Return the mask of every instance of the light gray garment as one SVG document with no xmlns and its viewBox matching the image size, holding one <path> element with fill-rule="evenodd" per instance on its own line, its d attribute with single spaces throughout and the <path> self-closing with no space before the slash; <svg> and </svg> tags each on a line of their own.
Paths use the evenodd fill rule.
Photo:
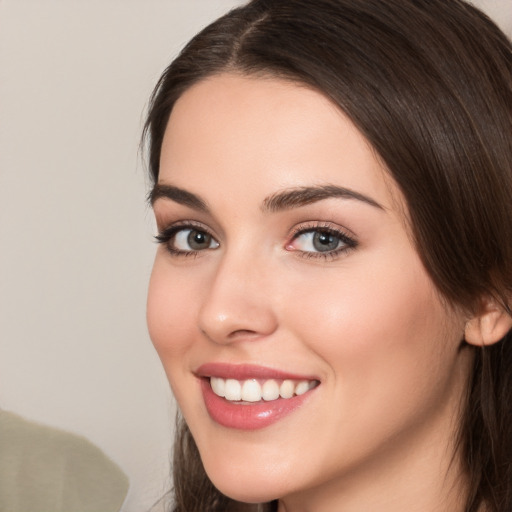
<svg viewBox="0 0 512 512">
<path fill-rule="evenodd" d="M 124 473 L 98 448 L 84 438 L 64 431 L 40 425 L 26 420 L 12 413 L 0 409 L 0 512 L 118 512 L 121 507 L 128 489 L 128 480 Z"/>
</svg>

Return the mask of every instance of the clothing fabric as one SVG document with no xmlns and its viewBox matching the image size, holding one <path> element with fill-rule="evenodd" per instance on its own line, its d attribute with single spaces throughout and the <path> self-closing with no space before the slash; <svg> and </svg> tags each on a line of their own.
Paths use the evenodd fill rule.
<svg viewBox="0 0 512 512">
<path fill-rule="evenodd" d="M 125 474 L 98 448 L 84 438 L 61 430 L 37 424 L 10 412 L 0 410 L 0 512 L 118 512 L 125 498 L 128 488 L 128 480 Z"/>
</svg>

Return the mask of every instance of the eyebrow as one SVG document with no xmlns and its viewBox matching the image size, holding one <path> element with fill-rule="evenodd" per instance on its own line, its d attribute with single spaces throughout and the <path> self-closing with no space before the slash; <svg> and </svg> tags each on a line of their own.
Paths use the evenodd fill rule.
<svg viewBox="0 0 512 512">
<path fill-rule="evenodd" d="M 282 191 L 272 195 L 265 199 L 263 203 L 263 210 L 273 212 L 290 209 L 307 205 L 326 199 L 333 198 L 354 199 L 365 203 L 381 210 L 385 210 L 385 208 L 372 198 L 347 188 L 334 185 L 322 185 L 316 186 L 300 187 Z"/>
<path fill-rule="evenodd" d="M 334 185 L 319 185 L 293 188 L 278 192 L 267 197 L 263 201 L 261 209 L 265 212 L 276 212 L 295 208 L 307 205 L 323 200 L 331 198 L 339 198 L 357 200 L 381 210 L 385 210 L 385 208 L 372 198 L 347 188 Z M 206 202 L 197 195 L 175 186 L 161 183 L 157 183 L 150 192 L 148 196 L 149 203 L 153 206 L 158 199 L 165 198 L 199 211 L 209 213 L 209 209 Z"/>
<path fill-rule="evenodd" d="M 190 208 L 208 213 L 209 209 L 205 201 L 195 194 L 182 189 L 175 186 L 157 183 L 150 192 L 147 199 L 152 207 L 156 201 L 161 198 L 166 198 Z"/>
</svg>

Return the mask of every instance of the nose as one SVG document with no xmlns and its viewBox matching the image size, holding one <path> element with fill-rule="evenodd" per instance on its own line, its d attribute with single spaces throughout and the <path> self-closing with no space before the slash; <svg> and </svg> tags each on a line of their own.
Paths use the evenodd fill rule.
<svg viewBox="0 0 512 512">
<path fill-rule="evenodd" d="M 199 328 L 209 339 L 219 344 L 228 344 L 240 340 L 256 340 L 272 334 L 277 329 L 277 318 L 272 303 L 272 296 L 269 272 L 265 272 L 265 265 L 255 264 L 254 260 L 231 257 L 225 257 L 217 266 L 206 291 L 199 312 Z"/>
</svg>

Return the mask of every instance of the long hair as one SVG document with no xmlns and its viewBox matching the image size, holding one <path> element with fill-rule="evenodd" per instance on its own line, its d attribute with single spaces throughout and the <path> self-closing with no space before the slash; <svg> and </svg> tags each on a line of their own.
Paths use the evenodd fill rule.
<svg viewBox="0 0 512 512">
<path fill-rule="evenodd" d="M 462 0 L 255 0 L 233 10 L 200 32 L 164 72 L 152 96 L 144 133 L 148 140 L 149 164 L 152 180 L 157 181 L 162 140 L 173 105 L 185 90 L 204 78 L 224 72 L 275 77 L 307 85 L 325 95 L 346 114 L 374 148 L 406 199 L 415 246 L 429 275 L 446 302 L 474 311 L 480 297 L 493 297 L 509 314 L 512 289 L 512 51 L 510 41 L 484 14 Z M 469 482 L 466 512 L 475 512 L 484 502 L 489 512 L 510 512 L 512 508 L 512 341 L 510 332 L 499 344 L 475 350 L 474 364 L 460 422 L 459 445 Z M 174 454 L 175 512 L 274 510 L 277 504 L 243 505 L 221 495 L 208 480 L 186 423 L 180 421 Z"/>
</svg>

